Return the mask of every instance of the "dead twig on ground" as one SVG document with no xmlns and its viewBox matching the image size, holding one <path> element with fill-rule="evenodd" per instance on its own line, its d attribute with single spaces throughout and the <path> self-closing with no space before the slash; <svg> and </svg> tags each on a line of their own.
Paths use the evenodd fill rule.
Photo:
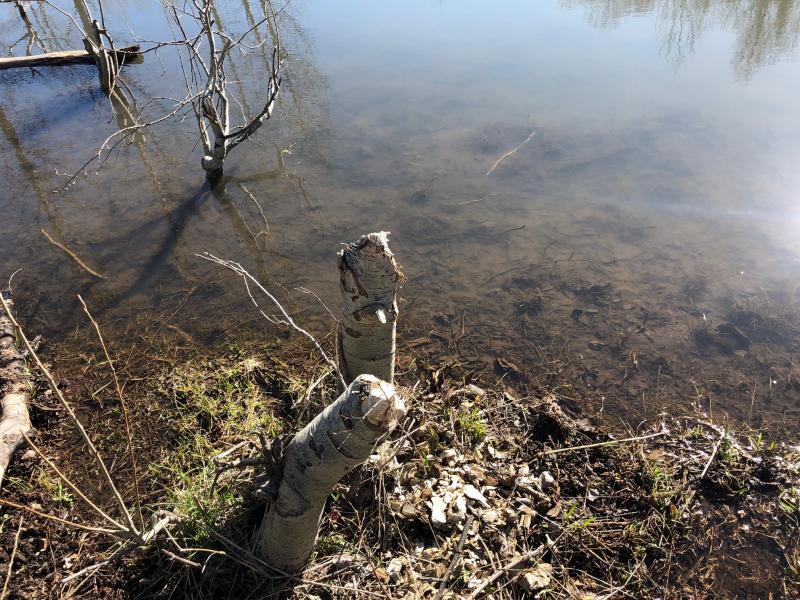
<svg viewBox="0 0 800 600">
<path fill-rule="evenodd" d="M 2 593 L 0 593 L 0 600 L 5 600 L 7 595 L 11 578 L 13 571 L 14 563 L 16 556 L 21 532 L 23 525 L 24 519 L 21 515 L 19 523 L 15 536 L 13 548 L 10 557 L 6 576 L 4 582 Z"/>
<path fill-rule="evenodd" d="M 507 573 L 522 564 L 532 559 L 542 555 L 546 549 L 546 545 L 542 545 L 520 556 L 506 564 L 481 583 L 472 593 L 469 597 L 469 600 L 474 600 L 481 596 L 486 588 L 495 582 Z"/>
<path fill-rule="evenodd" d="M 456 565 L 461 556 L 466 538 L 470 530 L 474 518 L 473 515 L 468 515 L 466 520 L 463 526 L 463 530 L 456 548 L 447 570 L 442 578 L 440 586 L 434 600 L 441 600 L 447 588 L 447 584 L 454 571 Z"/>
<path fill-rule="evenodd" d="M 625 438 L 617 440 L 613 440 L 583 445 L 568 447 L 552 449 L 542 452 L 542 455 L 550 455 L 574 451 L 601 447 L 624 443 L 643 441 L 644 440 L 669 435 L 670 431 L 663 431 L 642 436 Z"/>
<path fill-rule="evenodd" d="M 104 353 L 105 358 L 111 372 L 114 385 L 118 400 L 123 413 L 123 419 L 128 450 L 128 454 L 131 465 L 136 507 L 140 525 L 144 529 L 144 523 L 141 504 L 136 458 L 133 446 L 132 431 L 129 413 L 119 381 L 114 363 L 109 353 L 99 326 L 89 311 L 87 306 L 82 297 L 78 295 L 79 300 L 85 313 L 89 319 L 95 331 Z"/>
</svg>

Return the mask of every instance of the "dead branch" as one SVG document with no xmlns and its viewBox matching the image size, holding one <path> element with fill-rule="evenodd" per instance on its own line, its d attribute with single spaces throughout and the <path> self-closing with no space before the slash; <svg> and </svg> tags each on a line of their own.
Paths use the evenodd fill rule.
<svg viewBox="0 0 800 600">
<path fill-rule="evenodd" d="M 314 345 L 324 360 L 338 375 L 343 388 L 347 386 L 336 362 L 328 355 L 314 336 L 295 322 L 273 294 L 268 291 L 259 281 L 243 268 L 241 264 L 228 260 L 221 259 L 207 252 L 202 254 L 197 254 L 198 257 L 228 269 L 243 278 L 248 295 L 263 317 L 272 323 L 289 326 L 310 340 Z M 250 290 L 251 284 L 267 296 L 280 312 L 281 317 L 271 316 L 264 312 Z"/>
<path fill-rule="evenodd" d="M 612 445 L 631 442 L 635 442 L 657 437 L 665 436 L 670 434 L 670 432 L 665 430 L 660 432 L 644 435 L 645 436 L 632 437 L 616 440 L 611 440 L 591 444 L 553 449 L 542 452 L 542 456 L 561 453 L 607 446 Z"/>
<path fill-rule="evenodd" d="M 120 533 L 135 539 L 140 539 L 141 535 L 134 523 L 131 515 L 109 472 L 104 460 L 91 438 L 70 404 L 59 387 L 50 371 L 44 364 L 11 311 L 8 301 L 0 294 L 0 301 L 8 318 L 16 329 L 23 344 L 39 370 L 43 374 L 51 389 L 56 396 L 80 434 L 90 453 L 100 469 L 103 476 L 125 519 L 126 526 Z"/>
<path fill-rule="evenodd" d="M 0 57 L 0 70 L 7 69 L 28 67 L 59 66 L 81 64 L 95 64 L 96 60 L 93 54 L 86 50 L 72 50 L 51 52 L 27 56 L 20 56 Z M 114 51 L 114 61 L 127 64 L 140 62 L 141 54 L 139 45 L 132 45 Z"/>
<path fill-rule="evenodd" d="M 106 277 L 91 268 L 79 257 L 72 251 L 64 245 L 55 240 L 45 229 L 41 229 L 41 231 L 48 241 L 63 251 L 85 271 L 95 277 L 102 279 L 106 279 Z"/>
<path fill-rule="evenodd" d="M 89 311 L 87 306 L 82 297 L 78 295 L 79 300 L 85 313 L 91 322 L 103 350 L 106 361 L 110 368 L 118 400 L 123 413 L 125 431 L 129 457 L 131 464 L 136 506 L 140 524 L 144 529 L 144 523 L 142 512 L 136 459 L 133 447 L 132 432 L 129 413 L 119 381 L 114 363 L 109 353 L 99 326 Z"/>
<path fill-rule="evenodd" d="M 485 589 L 490 585 L 502 577 L 506 573 L 514 569 L 525 562 L 534 558 L 541 556 L 547 548 L 544 544 L 522 555 L 511 561 L 496 571 L 488 578 L 481 583 L 473 592 L 469 597 L 469 600 L 474 600 L 482 595 Z"/>
<path fill-rule="evenodd" d="M 486 175 L 487 176 L 491 175 L 494 171 L 500 164 L 504 160 L 515 153 L 531 140 L 530 139 L 537 133 L 533 130 L 529 135 L 521 144 L 514 148 L 510 151 L 505 153 L 496 160 L 487 172 Z"/>
</svg>

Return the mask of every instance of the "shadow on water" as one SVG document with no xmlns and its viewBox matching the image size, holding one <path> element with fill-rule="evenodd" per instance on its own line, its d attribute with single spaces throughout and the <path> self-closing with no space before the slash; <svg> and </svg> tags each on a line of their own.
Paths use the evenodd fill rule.
<svg viewBox="0 0 800 600">
<path fill-rule="evenodd" d="M 115 240 L 105 241 L 110 247 L 118 244 L 122 247 L 128 246 L 132 241 L 146 239 L 152 236 L 155 231 L 161 231 L 160 240 L 152 247 L 152 252 L 145 262 L 137 269 L 139 273 L 135 280 L 126 288 L 119 289 L 114 295 L 113 299 L 103 304 L 100 313 L 112 310 L 131 298 L 148 290 L 155 279 L 161 276 L 166 263 L 173 258 L 177 245 L 190 221 L 212 194 L 210 187 L 207 182 L 194 194 L 175 207 L 149 221 L 140 224 Z"/>
</svg>

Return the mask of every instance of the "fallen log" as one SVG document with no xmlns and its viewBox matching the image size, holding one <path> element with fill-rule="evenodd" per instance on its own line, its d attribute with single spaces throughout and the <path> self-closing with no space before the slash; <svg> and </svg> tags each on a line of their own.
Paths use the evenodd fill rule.
<svg viewBox="0 0 800 600">
<path fill-rule="evenodd" d="M 96 64 L 95 56 L 87 50 L 75 50 L 73 51 L 59 51 L 27 56 L 20 56 L 0 57 L 0 70 L 6 69 L 26 67 L 57 66 L 79 64 Z M 138 64 L 141 60 L 142 55 L 138 44 L 113 51 L 119 64 Z"/>
<path fill-rule="evenodd" d="M 3 293 L 0 309 L 0 391 L 2 395 L 2 415 L 0 419 L 0 487 L 12 455 L 32 431 L 32 426 L 28 410 L 31 386 L 29 379 L 25 371 L 23 356 L 16 344 L 16 330 L 7 313 L 13 305 L 10 294 Z"/>
</svg>

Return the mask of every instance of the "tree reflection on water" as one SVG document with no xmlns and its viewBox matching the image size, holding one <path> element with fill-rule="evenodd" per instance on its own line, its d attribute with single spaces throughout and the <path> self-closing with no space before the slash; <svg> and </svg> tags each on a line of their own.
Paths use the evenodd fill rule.
<svg viewBox="0 0 800 600">
<path fill-rule="evenodd" d="M 664 51 L 677 62 L 693 51 L 694 45 L 706 29 L 721 28 L 734 32 L 737 38 L 735 53 L 732 61 L 736 75 L 747 80 L 759 67 L 778 61 L 796 48 L 800 34 L 800 3 L 796 0 L 564 0 L 563 4 L 569 7 L 582 6 L 588 8 L 591 22 L 598 27 L 612 27 L 625 17 L 641 14 L 655 14 L 664 37 Z"/>
</svg>

